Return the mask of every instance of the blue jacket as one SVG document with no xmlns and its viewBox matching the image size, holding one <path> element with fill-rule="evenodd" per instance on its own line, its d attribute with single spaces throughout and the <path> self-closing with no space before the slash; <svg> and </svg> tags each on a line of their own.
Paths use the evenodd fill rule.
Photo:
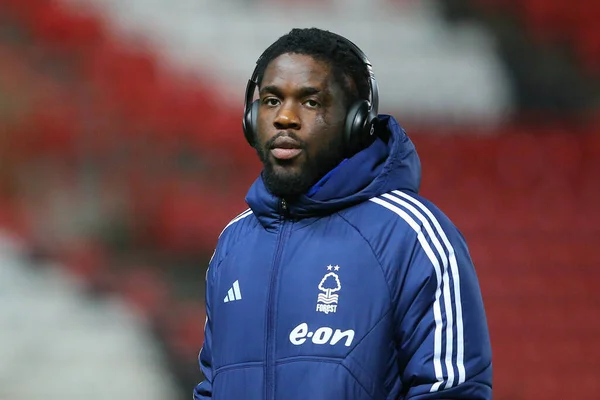
<svg viewBox="0 0 600 400">
<path fill-rule="evenodd" d="M 206 379 L 195 388 L 194 399 L 370 400 L 399 399 L 492 399 L 492 372 L 490 340 L 478 281 L 464 238 L 448 218 L 431 203 L 417 194 L 420 184 L 420 162 L 414 146 L 398 123 L 390 116 L 379 116 L 389 134 L 338 166 L 297 202 L 287 204 L 269 193 L 259 177 L 245 199 L 251 208 L 233 219 L 221 234 L 207 273 L 205 342 L 198 361 Z"/>
</svg>

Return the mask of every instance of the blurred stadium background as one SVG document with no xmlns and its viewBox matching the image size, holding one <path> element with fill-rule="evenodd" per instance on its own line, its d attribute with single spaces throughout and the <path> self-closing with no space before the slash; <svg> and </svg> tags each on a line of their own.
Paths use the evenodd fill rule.
<svg viewBox="0 0 600 400">
<path fill-rule="evenodd" d="M 304 0 L 0 0 L 0 399 L 189 399 L 193 385 L 202 378 L 195 360 L 203 340 L 204 272 L 221 228 L 244 208 L 243 196 L 260 168 L 242 136 L 241 122 L 244 85 L 261 50 L 291 28 L 317 26 L 349 36 L 370 56 L 381 87 L 382 111 L 396 115 L 415 141 L 423 162 L 423 194 L 439 205 L 456 223 L 467 238 L 479 274 L 490 325 L 494 354 L 495 398 L 502 400 L 598 399 L 600 391 L 600 23 L 599 0 Z"/>
</svg>

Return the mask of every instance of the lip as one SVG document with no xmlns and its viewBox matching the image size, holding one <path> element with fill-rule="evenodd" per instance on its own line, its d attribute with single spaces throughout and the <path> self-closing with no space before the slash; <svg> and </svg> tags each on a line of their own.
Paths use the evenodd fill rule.
<svg viewBox="0 0 600 400">
<path fill-rule="evenodd" d="M 271 148 L 271 153 L 276 159 L 281 160 L 289 160 L 294 158 L 298 156 L 302 151 L 302 149 L 294 148 L 286 149 L 288 148 L 273 148 L 272 150 Z"/>
<path fill-rule="evenodd" d="M 281 160 L 289 160 L 294 158 L 298 156 L 302 151 L 302 146 L 297 141 L 292 138 L 288 136 L 279 136 L 273 143 L 270 151 L 274 158 Z"/>
</svg>

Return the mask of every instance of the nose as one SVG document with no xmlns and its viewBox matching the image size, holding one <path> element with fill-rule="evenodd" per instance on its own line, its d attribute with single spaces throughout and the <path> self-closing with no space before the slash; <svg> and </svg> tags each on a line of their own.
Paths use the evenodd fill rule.
<svg viewBox="0 0 600 400">
<path fill-rule="evenodd" d="M 301 126 L 300 120 L 292 105 L 288 104 L 283 104 L 278 111 L 273 123 L 276 128 L 281 130 L 286 129 L 294 129 L 298 130 Z"/>
</svg>

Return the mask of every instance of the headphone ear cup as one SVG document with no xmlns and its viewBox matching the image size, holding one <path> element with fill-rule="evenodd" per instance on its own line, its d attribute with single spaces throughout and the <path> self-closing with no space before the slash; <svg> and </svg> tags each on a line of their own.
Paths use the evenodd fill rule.
<svg viewBox="0 0 600 400">
<path fill-rule="evenodd" d="M 244 121 L 243 128 L 245 137 L 248 143 L 253 147 L 254 147 L 256 140 L 257 124 L 258 110 L 260 101 L 256 100 L 248 107 L 244 116 Z"/>
<path fill-rule="evenodd" d="M 345 132 L 345 142 L 346 150 L 349 154 L 353 154 L 358 151 L 368 142 L 368 138 L 370 135 L 371 121 L 368 121 L 369 117 L 369 109 L 370 105 L 367 100 L 361 100 L 354 103 L 349 109 L 346 117 Z"/>
</svg>

